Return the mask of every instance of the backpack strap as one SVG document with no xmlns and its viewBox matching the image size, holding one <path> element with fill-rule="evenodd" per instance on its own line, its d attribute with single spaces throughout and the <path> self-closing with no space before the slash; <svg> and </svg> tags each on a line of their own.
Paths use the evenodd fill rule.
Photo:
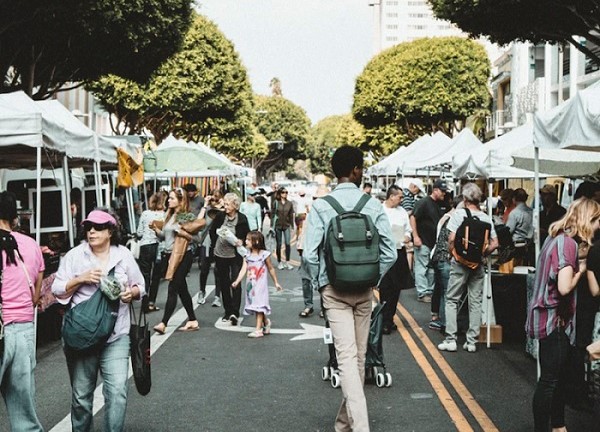
<svg viewBox="0 0 600 432">
<path fill-rule="evenodd" d="M 472 218 L 472 214 L 470 210 L 471 209 L 469 209 L 465 207 L 464 209 L 466 213 L 467 217 L 468 218 Z"/>
<path fill-rule="evenodd" d="M 325 201 L 339 214 L 345 213 L 346 211 L 333 196 L 329 195 L 327 195 L 321 198 Z"/>
<path fill-rule="evenodd" d="M 363 194 L 352 211 L 358 213 L 363 209 L 366 204 L 371 198 L 371 196 L 367 194 Z"/>
</svg>

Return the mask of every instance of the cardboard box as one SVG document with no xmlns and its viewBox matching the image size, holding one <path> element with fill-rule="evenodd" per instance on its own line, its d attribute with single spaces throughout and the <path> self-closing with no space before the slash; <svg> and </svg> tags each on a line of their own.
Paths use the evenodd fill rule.
<svg viewBox="0 0 600 432">
<path fill-rule="evenodd" d="M 490 330 L 490 343 L 502 343 L 502 325 L 491 325 Z M 480 332 L 478 341 L 481 343 L 486 343 L 487 339 L 487 325 L 480 325 Z"/>
</svg>

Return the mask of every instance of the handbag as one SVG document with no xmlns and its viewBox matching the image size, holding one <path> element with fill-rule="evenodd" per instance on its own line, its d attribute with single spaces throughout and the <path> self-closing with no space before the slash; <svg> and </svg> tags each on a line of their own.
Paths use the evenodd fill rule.
<svg viewBox="0 0 600 432">
<path fill-rule="evenodd" d="M 136 238 L 132 238 L 128 240 L 126 245 L 130 250 L 135 259 L 139 259 L 140 253 L 140 248 L 139 240 Z"/>
<path fill-rule="evenodd" d="M 63 321 L 62 336 L 64 342 L 67 347 L 76 351 L 88 351 L 96 349 L 104 345 L 111 335 L 113 331 L 118 316 L 119 300 L 112 301 L 107 298 L 99 287 L 89 299 L 74 306 L 70 305 L 65 313 Z M 110 277 L 114 275 L 114 267 L 109 273 Z"/>
<path fill-rule="evenodd" d="M 151 388 L 151 360 L 150 341 L 151 337 L 145 313 L 142 308 L 136 321 L 135 310 L 132 304 L 130 304 L 130 310 L 131 324 L 130 329 L 131 359 L 134 381 L 139 394 L 144 396 L 148 394 Z"/>
</svg>

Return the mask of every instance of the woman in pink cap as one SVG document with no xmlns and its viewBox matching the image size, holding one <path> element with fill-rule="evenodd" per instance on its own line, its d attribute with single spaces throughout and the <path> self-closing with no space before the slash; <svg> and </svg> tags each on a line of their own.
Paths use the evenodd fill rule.
<svg viewBox="0 0 600 432">
<path fill-rule="evenodd" d="M 123 431 L 127 399 L 127 383 L 130 347 L 129 331 L 130 327 L 129 303 L 136 299 L 140 299 L 145 293 L 144 279 L 134 258 L 129 249 L 119 244 L 119 226 L 114 216 L 105 210 L 92 210 L 82 224 L 84 239 L 81 244 L 68 252 L 61 261 L 52 289 L 60 303 L 74 306 L 89 299 L 99 288 L 101 280 L 110 273 L 121 285 L 120 301 L 118 315 L 112 335 L 101 348 L 87 351 L 76 351 L 63 344 L 72 388 L 71 422 L 73 431 L 91 431 L 93 418 L 93 400 L 98 372 L 102 375 L 104 383 L 105 410 L 104 419 L 104 431 Z"/>
</svg>

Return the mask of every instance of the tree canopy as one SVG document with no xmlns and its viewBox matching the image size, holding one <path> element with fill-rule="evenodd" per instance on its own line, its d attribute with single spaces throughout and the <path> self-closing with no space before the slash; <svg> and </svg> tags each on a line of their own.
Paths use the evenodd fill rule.
<svg viewBox="0 0 600 432">
<path fill-rule="evenodd" d="M 505 44 L 515 40 L 525 40 L 533 42 L 569 42 L 588 55 L 595 63 L 600 64 L 600 57 L 597 52 L 593 52 L 581 41 L 573 36 L 582 37 L 600 46 L 600 3 L 596 0 L 429 0 L 437 17 L 453 22 L 463 30 L 475 36 L 486 35 L 494 42 Z"/>
<path fill-rule="evenodd" d="M 335 115 L 326 117 L 318 122 L 311 128 L 310 139 L 307 145 L 306 154 L 310 161 L 310 169 L 313 174 L 327 174 L 331 175 L 331 169 L 330 160 L 334 150 L 343 145 L 350 145 L 363 148 L 366 143 L 364 127 L 351 117 L 350 113 L 345 115 Z"/>
<path fill-rule="evenodd" d="M 261 176 L 276 169 L 286 168 L 287 159 L 305 159 L 306 146 L 308 141 L 311 123 L 305 111 L 300 107 L 282 96 L 268 96 L 259 95 L 255 96 L 256 126 L 259 134 L 264 137 L 268 147 L 268 154 L 256 163 L 255 167 Z"/>
<path fill-rule="evenodd" d="M 366 128 L 366 138 L 370 149 L 379 154 L 386 154 L 403 144 L 407 143 L 427 132 L 442 131 L 449 135 L 455 130 L 463 127 L 467 117 L 479 109 L 488 105 L 490 96 L 487 84 L 490 72 L 490 64 L 484 48 L 473 40 L 457 37 L 426 38 L 400 44 L 383 52 L 371 60 L 357 79 L 352 110 L 354 118 Z"/>
<path fill-rule="evenodd" d="M 66 83 L 92 80 L 110 73 L 138 81 L 145 81 L 162 62 L 179 48 L 182 39 L 189 26 L 191 14 L 191 0 L 5 0 L 0 2 L 0 93 L 21 90 L 38 99 L 47 97 L 55 92 Z"/>
<path fill-rule="evenodd" d="M 106 76 L 88 86 L 106 110 L 116 116 L 118 121 L 115 127 L 117 133 L 139 133 L 146 127 L 159 142 L 170 134 L 190 140 L 205 141 L 209 138 L 224 151 L 231 150 L 228 146 L 240 150 L 253 140 L 252 118 L 253 114 L 253 95 L 246 72 L 232 44 L 208 18 L 197 15 L 186 35 L 181 49 L 162 64 L 144 85 L 113 75 Z"/>
</svg>

